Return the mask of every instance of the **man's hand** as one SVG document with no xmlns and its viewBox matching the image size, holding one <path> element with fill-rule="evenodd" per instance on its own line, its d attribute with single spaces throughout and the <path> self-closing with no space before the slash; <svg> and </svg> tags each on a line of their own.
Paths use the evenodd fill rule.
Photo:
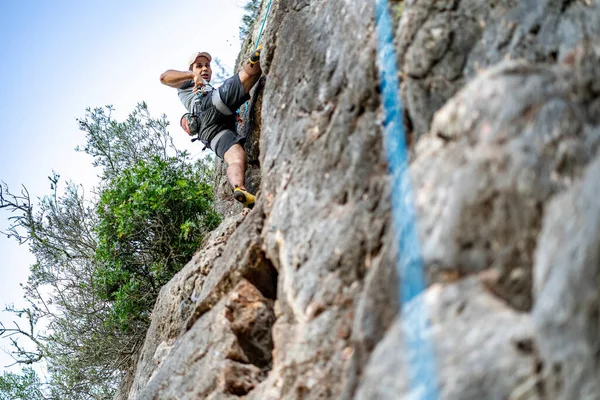
<svg viewBox="0 0 600 400">
<path fill-rule="evenodd" d="M 253 66 L 259 62 L 260 62 L 260 55 L 263 47 L 262 42 L 257 48 L 250 58 L 249 60 L 249 64 L 252 66 Z"/>
<path fill-rule="evenodd" d="M 196 93 L 200 92 L 205 85 L 205 81 L 204 80 L 201 76 L 199 72 L 198 74 L 195 74 L 193 79 L 194 83 L 194 85 L 193 92 Z"/>
</svg>

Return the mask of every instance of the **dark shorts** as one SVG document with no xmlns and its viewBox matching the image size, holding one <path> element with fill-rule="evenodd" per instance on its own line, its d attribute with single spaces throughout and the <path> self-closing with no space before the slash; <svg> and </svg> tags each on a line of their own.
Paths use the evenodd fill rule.
<svg viewBox="0 0 600 400">
<path fill-rule="evenodd" d="M 200 139 L 205 140 L 218 157 L 222 159 L 226 151 L 232 146 L 237 143 L 243 144 L 244 138 L 239 137 L 235 134 L 236 126 L 236 110 L 251 97 L 245 92 L 238 73 L 225 81 L 218 89 L 218 98 L 220 98 L 220 106 L 215 105 L 212 93 L 203 100 Z"/>
<path fill-rule="evenodd" d="M 235 113 L 237 109 L 249 99 L 250 95 L 245 93 L 244 89 L 238 74 L 236 74 L 229 78 L 218 88 L 221 99 L 230 110 Z"/>
<path fill-rule="evenodd" d="M 226 152 L 234 145 L 238 143 L 241 145 L 243 145 L 245 141 L 244 137 L 237 136 L 232 130 L 227 130 L 218 138 L 215 145 L 214 143 L 214 149 L 211 142 L 211 146 L 212 149 L 219 158 L 223 159 Z"/>
</svg>

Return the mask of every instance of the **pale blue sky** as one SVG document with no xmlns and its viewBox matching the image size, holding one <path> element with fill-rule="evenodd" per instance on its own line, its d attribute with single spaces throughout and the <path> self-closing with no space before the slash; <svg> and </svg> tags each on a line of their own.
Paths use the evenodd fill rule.
<svg viewBox="0 0 600 400">
<path fill-rule="evenodd" d="M 89 193 L 94 184 L 95 174 L 86 155 L 74 151 L 75 147 L 84 143 L 84 133 L 78 130 L 76 119 L 85 115 L 85 108 L 112 104 L 116 110 L 115 116 L 122 121 L 138 102 L 146 101 L 152 114 L 156 117 L 165 112 L 171 122 L 171 132 L 177 146 L 197 155 L 200 150 L 179 127 L 178 122 L 184 110 L 174 90 L 160 84 L 158 75 L 167 69 L 185 69 L 188 56 L 195 51 L 206 51 L 221 59 L 227 67 L 232 68 L 239 49 L 238 33 L 245 0 L 107 0 L 100 2 L 77 0 L 0 0 L 0 177 L 14 192 L 24 183 L 34 198 L 49 193 L 48 177 L 55 169 L 63 179 L 83 183 Z M 23 304 L 19 282 L 25 282 L 32 259 L 25 246 L 18 247 L 14 241 L 0 237 L 0 308 L 9 303 Z M 0 231 L 6 228 L 8 214 L 0 210 Z M 11 360 L 0 352 L 0 371 Z M 0 322 L 10 323 L 11 315 L 0 312 Z M 8 342 L 0 341 L 0 348 L 6 348 Z"/>
</svg>

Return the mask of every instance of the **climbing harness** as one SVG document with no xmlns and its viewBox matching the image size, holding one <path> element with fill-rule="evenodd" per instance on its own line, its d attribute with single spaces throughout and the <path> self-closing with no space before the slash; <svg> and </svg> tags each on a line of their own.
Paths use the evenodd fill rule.
<svg viewBox="0 0 600 400">
<path fill-rule="evenodd" d="M 204 140 L 200 138 L 200 133 L 201 120 L 203 112 L 200 105 L 202 97 L 210 95 L 213 106 L 222 114 L 226 116 L 234 115 L 234 112 L 230 110 L 222 99 L 220 93 L 209 83 L 203 79 L 203 85 L 193 101 L 191 112 L 185 113 L 180 120 L 180 125 L 188 135 L 192 137 L 192 142 L 198 141 L 199 139 L 204 146 L 202 150 L 203 151 L 207 148 L 214 149 L 219 138 L 223 135 L 224 131 L 221 132 L 210 141 Z"/>
<path fill-rule="evenodd" d="M 406 312 L 406 305 L 425 289 L 423 261 L 420 249 L 412 191 L 408 168 L 408 157 L 403 120 L 403 108 L 399 93 L 399 86 L 396 63 L 396 55 L 393 40 L 392 22 L 387 0 L 375 0 L 375 10 L 378 50 L 378 60 L 384 117 L 383 125 L 385 149 L 394 192 L 391 200 L 393 225 L 395 229 L 398 248 L 397 272 L 402 312 L 401 313 L 404 343 L 407 347 L 405 353 L 409 360 L 408 379 L 413 393 L 418 393 L 419 400 L 435 400 L 439 398 L 436 375 L 433 345 L 425 336 L 428 322 L 428 317 L 422 299 L 414 300 L 411 305 L 411 312 Z"/>
<path fill-rule="evenodd" d="M 200 109 L 200 103 L 201 97 L 205 95 L 214 89 L 212 85 L 203 78 L 203 86 L 198 93 L 194 100 L 192 107 L 191 112 L 185 113 L 180 119 L 180 125 L 188 135 L 192 136 L 192 142 L 199 140 L 200 128 L 200 118 L 201 114 Z M 203 142 L 205 150 L 207 143 Z"/>
</svg>

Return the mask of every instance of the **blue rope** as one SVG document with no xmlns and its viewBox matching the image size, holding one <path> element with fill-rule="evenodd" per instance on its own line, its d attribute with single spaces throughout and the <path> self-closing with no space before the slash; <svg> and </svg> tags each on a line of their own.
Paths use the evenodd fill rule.
<svg viewBox="0 0 600 400">
<path fill-rule="evenodd" d="M 255 48 L 255 52 L 257 48 L 258 48 L 263 31 L 264 28 L 268 17 L 271 6 L 273 0 L 270 0 L 268 5 L 264 19 L 261 27 L 259 33 L 256 43 Z"/>
<path fill-rule="evenodd" d="M 433 344 L 424 337 L 428 318 L 422 302 L 416 301 L 411 306 L 411 312 L 407 312 L 406 305 L 425 289 L 424 271 L 416 222 L 416 216 L 408 167 L 408 155 L 403 122 L 403 108 L 399 93 L 400 89 L 396 64 L 396 54 L 393 40 L 392 23 L 387 0 L 375 0 L 375 11 L 378 45 L 378 61 L 380 73 L 380 81 L 384 113 L 383 130 L 388 166 L 392 182 L 392 216 L 398 247 L 397 273 L 399 282 L 399 298 L 401 302 L 406 352 L 410 362 L 409 383 L 413 393 L 418 393 L 419 400 L 434 400 L 439 398 L 437 384 Z"/>
<path fill-rule="evenodd" d="M 260 29 L 258 37 L 256 42 L 254 52 L 258 48 L 263 31 L 264 28 L 266 24 L 267 18 L 268 17 L 271 6 L 273 0 L 270 0 L 268 5 L 264 19 Z M 248 111 L 249 106 L 248 105 L 246 101 L 246 106 L 244 110 L 244 119 L 246 118 Z"/>
</svg>

